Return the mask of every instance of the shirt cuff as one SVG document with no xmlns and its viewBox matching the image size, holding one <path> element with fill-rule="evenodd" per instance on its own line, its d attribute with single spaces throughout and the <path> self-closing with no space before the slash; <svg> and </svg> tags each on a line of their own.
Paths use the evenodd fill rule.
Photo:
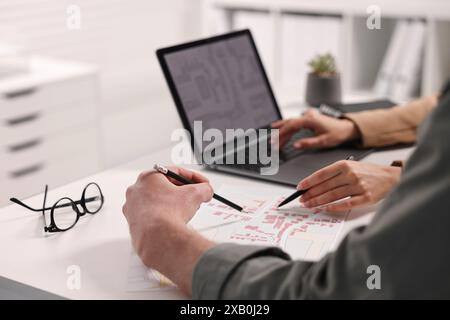
<svg viewBox="0 0 450 320">
<path fill-rule="evenodd" d="M 280 249 L 275 247 L 269 247 L 233 244 L 229 243 L 222 243 L 210 249 L 201 256 L 194 269 L 192 283 L 192 295 L 193 299 L 220 299 L 223 288 L 230 277 L 239 266 L 243 262 L 249 259 L 260 256 L 276 256 L 290 261 L 290 257 Z"/>
</svg>

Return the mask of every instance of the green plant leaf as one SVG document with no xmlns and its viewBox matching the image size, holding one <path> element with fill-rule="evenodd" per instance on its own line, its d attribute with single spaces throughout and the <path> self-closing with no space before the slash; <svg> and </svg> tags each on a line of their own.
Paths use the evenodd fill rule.
<svg viewBox="0 0 450 320">
<path fill-rule="evenodd" d="M 308 66 L 311 68 L 312 72 L 320 76 L 329 76 L 334 75 L 337 73 L 337 69 L 335 60 L 334 56 L 330 53 L 327 53 L 322 55 L 318 55 L 308 62 Z"/>
</svg>

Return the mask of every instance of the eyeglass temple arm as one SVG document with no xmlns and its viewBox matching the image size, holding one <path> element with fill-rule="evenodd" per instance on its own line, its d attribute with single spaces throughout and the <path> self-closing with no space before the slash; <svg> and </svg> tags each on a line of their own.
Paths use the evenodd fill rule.
<svg viewBox="0 0 450 320">
<path fill-rule="evenodd" d="M 43 209 L 36 209 L 29 206 L 22 202 L 16 198 L 10 198 L 10 201 L 15 203 L 32 211 L 37 212 L 42 212 Z M 44 208 L 44 210 L 49 210 L 52 208 Z"/>
<path fill-rule="evenodd" d="M 93 197 L 88 198 L 83 202 L 90 202 L 95 201 L 101 198 L 99 196 L 95 196 Z M 55 208 L 61 208 L 71 206 L 71 203 L 66 203 L 52 207 Z M 79 200 L 72 202 L 76 205 L 82 203 L 82 200 Z M 44 209 L 47 210 L 49 209 Z"/>
<path fill-rule="evenodd" d="M 84 203 L 95 201 L 101 198 L 99 196 L 95 196 L 93 197 L 92 197 L 85 199 Z M 61 208 L 71 206 L 71 203 L 66 203 L 52 207 L 55 208 Z M 82 200 L 72 202 L 76 205 L 82 203 Z M 49 210 L 52 208 L 47 208 L 44 210 Z"/>
<path fill-rule="evenodd" d="M 86 197 L 85 202 L 90 202 L 98 200 L 102 198 L 101 196 L 95 196 L 87 198 Z M 82 200 L 78 201 L 76 202 L 82 202 L 80 201 Z"/>
<path fill-rule="evenodd" d="M 50 210 L 53 208 L 47 207 L 49 208 L 40 209 L 36 209 L 29 206 L 24 203 L 16 198 L 10 198 L 10 201 L 15 203 L 32 211 L 37 212 L 42 212 L 42 210 Z M 85 202 L 90 202 L 98 200 L 101 197 L 95 196 L 93 197 L 92 197 L 85 199 Z M 71 206 L 71 203 L 66 203 L 53 207 L 54 208 L 61 208 Z M 79 201 L 74 201 L 74 205 L 75 203 L 76 205 L 81 203 L 81 200 L 77 200 Z"/>
<path fill-rule="evenodd" d="M 32 211 L 36 212 L 40 212 L 44 213 L 44 211 L 52 209 L 50 208 L 45 208 L 46 200 L 48 189 L 48 185 L 46 185 L 45 188 L 44 197 L 43 208 L 41 209 L 35 209 L 27 205 L 18 199 L 13 197 L 14 198 L 10 198 L 10 201 L 15 203 Z"/>
</svg>

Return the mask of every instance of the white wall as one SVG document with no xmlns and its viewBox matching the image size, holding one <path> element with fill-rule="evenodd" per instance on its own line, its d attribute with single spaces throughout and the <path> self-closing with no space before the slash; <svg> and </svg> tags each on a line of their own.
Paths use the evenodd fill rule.
<svg viewBox="0 0 450 320">
<path fill-rule="evenodd" d="M 30 54 L 41 54 L 93 63 L 100 67 L 101 116 L 102 127 L 104 162 L 107 167 L 132 159 L 169 144 L 171 131 L 180 124 L 173 104 L 155 56 L 155 49 L 198 37 L 201 30 L 201 0 L 35 0 L 0 0 L 0 41 L 21 46 Z M 66 25 L 67 17 L 66 8 L 73 4 L 81 8 L 81 30 L 69 30 Z"/>
</svg>

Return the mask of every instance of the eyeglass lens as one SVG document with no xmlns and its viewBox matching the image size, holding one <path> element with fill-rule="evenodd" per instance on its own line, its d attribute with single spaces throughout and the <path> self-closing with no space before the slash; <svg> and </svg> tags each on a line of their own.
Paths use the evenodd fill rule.
<svg viewBox="0 0 450 320">
<path fill-rule="evenodd" d="M 98 186 L 94 183 L 90 183 L 90 184 L 86 186 L 84 193 L 84 197 L 86 209 L 89 213 L 95 213 L 99 211 L 103 203 L 103 201 L 102 194 Z"/>
<path fill-rule="evenodd" d="M 54 222 L 57 228 L 61 230 L 66 230 L 72 227 L 76 222 L 78 217 L 78 213 L 74 209 L 75 204 L 68 198 L 62 198 L 54 205 L 53 210 L 53 216 Z M 46 220 L 49 221 L 51 220 Z"/>
</svg>

